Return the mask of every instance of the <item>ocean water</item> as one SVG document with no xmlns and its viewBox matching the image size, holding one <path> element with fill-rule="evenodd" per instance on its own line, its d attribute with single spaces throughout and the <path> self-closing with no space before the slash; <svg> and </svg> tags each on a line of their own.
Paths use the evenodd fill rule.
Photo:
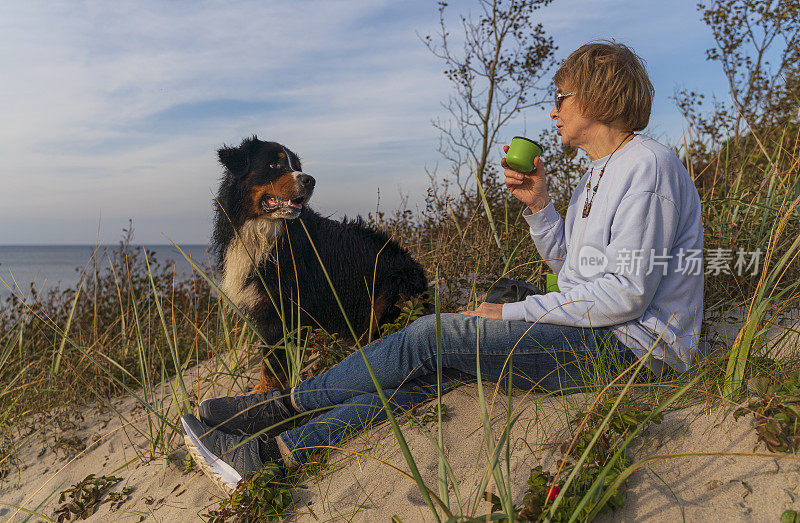
<svg viewBox="0 0 800 523">
<path fill-rule="evenodd" d="M 108 257 L 102 253 L 111 253 L 119 245 L 103 245 L 99 247 L 88 245 L 62 246 L 28 246 L 0 245 L 0 302 L 12 293 L 11 289 L 17 287 L 27 296 L 32 282 L 40 292 L 45 292 L 57 286 L 63 289 L 77 286 L 81 272 L 91 259 L 93 251 L 97 250 L 98 270 L 103 271 L 108 265 Z M 172 245 L 146 245 L 147 250 L 153 252 L 156 259 L 162 267 L 169 262 L 173 262 L 177 276 L 189 275 L 193 269 L 181 253 Z M 211 262 L 207 245 L 180 245 L 182 249 L 198 264 Z M 141 251 L 142 246 L 130 246 Z"/>
</svg>

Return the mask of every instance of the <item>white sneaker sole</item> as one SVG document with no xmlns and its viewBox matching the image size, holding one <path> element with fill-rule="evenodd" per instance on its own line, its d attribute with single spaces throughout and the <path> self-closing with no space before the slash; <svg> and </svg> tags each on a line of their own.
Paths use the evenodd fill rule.
<svg viewBox="0 0 800 523">
<path fill-rule="evenodd" d="M 235 490 L 237 485 L 242 478 L 240 474 L 232 467 L 223 461 L 203 445 L 200 439 L 201 434 L 195 434 L 184 420 L 180 419 L 185 433 L 184 440 L 190 453 L 193 457 L 196 463 L 226 494 L 230 494 Z"/>
</svg>

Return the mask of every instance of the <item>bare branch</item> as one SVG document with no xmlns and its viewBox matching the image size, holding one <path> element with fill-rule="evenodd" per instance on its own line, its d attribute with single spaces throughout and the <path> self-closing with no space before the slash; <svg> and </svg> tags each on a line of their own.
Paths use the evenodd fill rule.
<svg viewBox="0 0 800 523">
<path fill-rule="evenodd" d="M 488 167 L 497 163 L 494 151 L 501 128 L 526 109 L 545 103 L 545 94 L 550 92 L 549 81 L 544 79 L 555 63 L 554 57 L 556 46 L 541 25 L 533 22 L 536 12 L 553 0 L 478 0 L 479 9 L 476 14 L 460 15 L 459 20 L 463 43 L 460 54 L 453 53 L 445 19 L 446 2 L 439 2 L 439 34 L 420 37 L 425 46 L 444 63 L 444 75 L 453 83 L 455 92 L 444 105 L 450 116 L 449 126 L 438 121 L 433 124 L 441 133 L 440 153 L 452 164 L 451 171 L 455 173 L 456 182 L 460 187 L 460 180 L 470 178 L 460 176 L 461 169 L 472 166 L 485 186 L 494 184 L 497 170 Z"/>
</svg>

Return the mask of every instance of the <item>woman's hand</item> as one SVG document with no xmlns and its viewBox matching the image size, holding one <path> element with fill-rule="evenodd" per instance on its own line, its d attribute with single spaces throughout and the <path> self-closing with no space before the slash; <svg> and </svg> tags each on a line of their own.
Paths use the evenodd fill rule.
<svg viewBox="0 0 800 523">
<path fill-rule="evenodd" d="M 521 173 L 510 168 L 506 162 L 505 158 L 501 158 L 501 165 L 505 170 L 505 183 L 512 195 L 530 208 L 531 212 L 536 212 L 547 206 L 550 200 L 547 187 L 544 164 L 540 157 L 536 157 L 534 160 L 535 171 L 528 173 Z M 504 145 L 503 150 L 507 153 L 509 147 Z"/>
<path fill-rule="evenodd" d="M 483 302 L 473 311 L 460 311 L 460 314 L 475 316 L 491 319 L 502 320 L 502 304 Z"/>
</svg>

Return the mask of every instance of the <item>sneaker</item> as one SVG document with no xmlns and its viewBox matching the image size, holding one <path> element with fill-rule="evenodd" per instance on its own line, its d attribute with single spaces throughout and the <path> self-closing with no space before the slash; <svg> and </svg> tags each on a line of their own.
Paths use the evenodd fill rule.
<svg viewBox="0 0 800 523">
<path fill-rule="evenodd" d="M 273 436 L 291 428 L 282 422 L 293 416 L 281 400 L 281 391 L 276 389 L 260 393 L 241 396 L 225 397 L 203 400 L 199 406 L 199 417 L 202 422 L 216 429 L 231 433 L 238 431 L 253 434 L 272 426 L 276 426 L 264 435 Z"/>
<path fill-rule="evenodd" d="M 265 464 L 260 457 L 259 450 L 258 438 L 246 435 L 229 434 L 205 425 L 193 415 L 187 414 L 180 418 L 185 435 L 184 439 L 190 453 L 200 468 L 228 494 L 234 491 L 238 483 L 246 473 L 259 471 Z"/>
</svg>

